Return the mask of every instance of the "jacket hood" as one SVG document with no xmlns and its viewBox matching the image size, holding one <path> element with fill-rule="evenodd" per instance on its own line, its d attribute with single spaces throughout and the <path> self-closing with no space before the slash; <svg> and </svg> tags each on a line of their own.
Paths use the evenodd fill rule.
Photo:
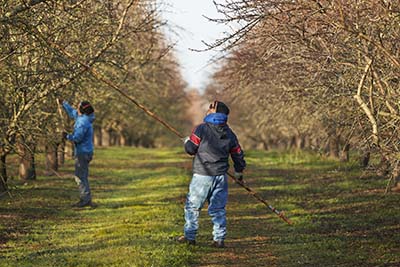
<svg viewBox="0 0 400 267">
<path fill-rule="evenodd" d="M 204 122 L 209 123 L 216 125 L 220 125 L 225 124 L 227 123 L 228 117 L 226 114 L 222 113 L 211 113 L 204 118 Z"/>
<path fill-rule="evenodd" d="M 204 118 L 204 122 L 212 129 L 214 134 L 215 134 L 221 139 L 225 138 L 227 134 L 227 129 L 228 127 L 226 123 L 227 123 L 228 116 L 226 114 L 222 113 L 211 113 Z"/>
<path fill-rule="evenodd" d="M 94 113 L 92 113 L 88 115 L 86 114 L 82 115 L 85 117 L 87 117 L 87 118 L 91 124 L 92 122 L 93 124 L 94 119 L 95 121 L 95 117 Z"/>
</svg>

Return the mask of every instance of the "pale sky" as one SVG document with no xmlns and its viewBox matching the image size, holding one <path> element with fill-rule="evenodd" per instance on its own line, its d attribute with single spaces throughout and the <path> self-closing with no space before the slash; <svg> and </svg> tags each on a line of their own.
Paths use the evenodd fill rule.
<svg viewBox="0 0 400 267">
<path fill-rule="evenodd" d="M 223 32 L 228 29 L 224 26 L 208 21 L 203 15 L 212 18 L 221 18 L 222 14 L 218 14 L 212 0 L 158 0 L 163 6 L 162 18 L 167 21 L 168 26 L 164 29 L 170 41 L 176 43 L 175 49 L 181 68 L 181 72 L 188 85 L 189 88 L 193 88 L 203 91 L 208 83 L 208 77 L 212 74 L 213 69 L 209 62 L 211 58 L 217 54 L 217 51 L 196 52 L 189 49 L 203 49 L 206 47 L 202 42 L 202 40 L 210 43 L 223 36 Z M 223 0 L 218 1 L 220 4 Z"/>
</svg>

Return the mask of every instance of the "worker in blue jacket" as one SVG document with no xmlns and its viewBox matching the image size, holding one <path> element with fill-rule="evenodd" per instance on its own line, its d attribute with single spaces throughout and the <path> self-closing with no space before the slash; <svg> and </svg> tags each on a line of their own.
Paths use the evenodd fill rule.
<svg viewBox="0 0 400 267">
<path fill-rule="evenodd" d="M 193 164 L 193 174 L 185 204 L 185 216 L 184 235 L 178 238 L 178 242 L 194 245 L 197 232 L 199 226 L 198 221 L 199 213 L 205 202 L 208 201 L 208 214 L 211 216 L 213 224 L 213 246 L 220 248 L 225 246 L 224 242 L 226 235 L 226 212 L 225 207 L 227 202 L 228 192 L 227 172 L 229 167 L 228 159 L 230 154 L 234 164 L 235 176 L 240 182 L 244 178 L 242 173 L 246 165 L 243 152 L 236 136 L 227 124 L 229 109 L 223 102 L 215 101 L 210 106 L 203 123 L 199 125 L 195 128 L 190 136 L 185 139 L 185 150 L 189 155 L 194 155 Z"/>
<path fill-rule="evenodd" d="M 89 164 L 92 159 L 94 147 L 93 142 L 93 128 L 92 124 L 94 120 L 94 109 L 88 101 L 84 101 L 80 102 L 77 109 L 70 106 L 68 102 L 59 100 L 62 103 L 63 107 L 70 118 L 75 120 L 73 133 L 69 134 L 65 132 L 63 134 L 63 138 L 73 142 L 74 143 L 75 171 L 75 179 L 79 188 L 80 200 L 72 206 L 80 208 L 88 206 L 94 207 L 93 206 L 88 177 L 89 173 Z"/>
</svg>

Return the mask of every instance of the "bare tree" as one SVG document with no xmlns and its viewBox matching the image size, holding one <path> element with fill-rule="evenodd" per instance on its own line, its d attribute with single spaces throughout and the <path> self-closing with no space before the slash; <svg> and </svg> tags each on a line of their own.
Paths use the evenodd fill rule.
<svg viewBox="0 0 400 267">
<path fill-rule="evenodd" d="M 225 19 L 214 21 L 222 23 L 233 23 L 237 30 L 210 45 L 210 48 L 219 48 L 230 51 L 221 69 L 215 76 L 215 87 L 223 94 L 230 95 L 229 100 L 250 115 L 244 118 L 250 125 L 248 133 L 244 132 L 248 139 L 263 144 L 284 142 L 294 144 L 291 140 L 300 139 L 308 140 L 306 146 L 318 147 L 336 158 L 341 153 L 346 154 L 351 147 L 358 149 L 368 156 L 370 152 L 379 154 L 390 163 L 391 169 L 396 169 L 398 149 L 398 123 L 399 63 L 399 3 L 391 1 L 283 1 L 231 0 L 224 4 L 216 4 Z"/>
<path fill-rule="evenodd" d="M 162 24 L 157 15 L 157 5 L 152 1 L 129 0 L 125 1 L 33 1 L 3 1 L 0 10 L 0 34 L 3 41 L 0 47 L 0 103 L 0 123 L 1 127 L 0 138 L 1 175 L 0 190 L 6 190 L 6 157 L 12 152 L 18 152 L 21 158 L 21 178 L 34 178 L 34 154 L 46 150 L 48 159 L 48 172 L 56 171 L 58 166 L 58 154 L 61 144 L 62 119 L 57 112 L 56 98 L 66 99 L 75 104 L 84 98 L 91 99 L 98 113 L 97 127 L 105 127 L 117 133 L 118 137 L 114 143 L 124 144 L 137 137 L 143 145 L 152 146 L 161 135 L 160 127 L 152 127 L 147 131 L 142 131 L 150 122 L 135 111 L 131 111 L 123 100 L 113 95 L 107 87 L 89 75 L 88 68 L 95 68 L 110 79 L 123 86 L 130 93 L 144 100 L 169 116 L 173 116 L 179 105 L 171 105 L 175 100 L 184 97 L 184 84 L 177 70 L 176 63 L 170 52 L 170 46 L 166 44 L 159 28 Z"/>
</svg>

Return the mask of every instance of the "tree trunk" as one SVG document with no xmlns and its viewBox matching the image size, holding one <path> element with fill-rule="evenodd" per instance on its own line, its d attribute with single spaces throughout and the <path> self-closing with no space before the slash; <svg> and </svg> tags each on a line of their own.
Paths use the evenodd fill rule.
<svg viewBox="0 0 400 267">
<path fill-rule="evenodd" d="M 364 151 L 361 156 L 360 159 L 360 166 L 364 168 L 366 168 L 368 166 L 370 158 L 370 152 L 368 151 Z"/>
<path fill-rule="evenodd" d="M 72 142 L 68 141 L 65 144 L 65 154 L 68 159 L 73 159 L 74 155 L 74 146 Z"/>
<path fill-rule="evenodd" d="M 94 146 L 98 147 L 102 146 L 102 129 L 99 127 L 95 127 L 94 130 Z"/>
<path fill-rule="evenodd" d="M 119 142 L 121 146 L 127 146 L 127 139 L 124 135 L 124 134 L 121 133 L 120 136 L 120 141 Z"/>
<path fill-rule="evenodd" d="M 258 150 L 263 150 L 264 148 L 264 144 L 262 142 L 258 142 L 260 143 L 257 143 L 256 148 Z"/>
<path fill-rule="evenodd" d="M 396 164 L 392 171 L 393 181 L 393 187 L 391 189 L 393 191 L 400 192 L 400 168 L 399 163 L 396 163 Z M 389 186 L 391 186 L 390 183 Z M 387 188 L 389 189 L 391 188 Z"/>
<path fill-rule="evenodd" d="M 310 146 L 313 149 L 321 149 L 322 147 L 321 141 L 318 138 L 314 137 L 311 139 Z"/>
<path fill-rule="evenodd" d="M 305 136 L 304 139 L 304 148 L 306 149 L 310 149 L 311 147 L 311 140 L 309 136 Z"/>
<path fill-rule="evenodd" d="M 6 161 L 6 154 L 1 153 L 0 156 L 0 192 L 3 192 L 7 190 L 7 178 Z"/>
<path fill-rule="evenodd" d="M 267 141 L 264 141 L 262 142 L 263 146 L 263 150 L 267 150 L 265 151 L 269 150 L 269 146 Z"/>
<path fill-rule="evenodd" d="M 49 144 L 47 145 L 46 146 L 46 176 L 47 174 L 49 176 L 54 175 L 54 171 L 58 171 L 58 163 L 57 146 L 54 144 Z"/>
<path fill-rule="evenodd" d="M 343 148 L 341 152 L 340 153 L 340 161 L 343 162 L 348 162 L 349 160 L 349 156 L 350 144 L 346 144 Z"/>
<path fill-rule="evenodd" d="M 296 140 L 296 139 L 294 136 L 290 138 L 287 144 L 287 148 L 285 149 L 289 150 L 291 149 L 295 146 Z"/>
<path fill-rule="evenodd" d="M 378 168 L 377 173 L 378 176 L 382 176 L 383 177 L 388 175 L 389 173 L 390 163 L 388 159 L 384 156 L 382 156 L 381 159 L 381 161 Z"/>
<path fill-rule="evenodd" d="M 114 141 L 114 146 L 121 146 L 120 140 L 121 134 L 116 132 L 114 134 L 114 139 L 113 137 Z"/>
<path fill-rule="evenodd" d="M 110 131 L 105 129 L 106 128 L 101 128 L 101 136 L 102 142 L 101 140 L 102 146 L 110 146 L 110 142 L 111 140 L 110 135 Z"/>
<path fill-rule="evenodd" d="M 339 158 L 339 140 L 338 136 L 334 135 L 331 135 L 329 138 L 329 156 L 333 158 Z"/>
<path fill-rule="evenodd" d="M 296 148 L 299 149 L 303 149 L 304 147 L 304 137 L 300 135 L 298 135 L 295 137 L 296 143 Z"/>
<path fill-rule="evenodd" d="M 19 168 L 19 175 L 20 179 L 25 180 L 35 180 L 36 178 L 35 160 L 34 157 L 34 149 L 33 145 L 32 148 L 26 147 L 26 145 L 21 144 L 20 143 L 18 148 L 21 155 L 20 159 Z"/>
<path fill-rule="evenodd" d="M 286 141 L 288 140 L 283 139 L 281 140 L 279 140 L 274 143 L 274 148 L 276 148 L 280 150 L 283 150 L 287 148 L 287 143 Z"/>
<path fill-rule="evenodd" d="M 58 146 L 58 165 L 60 166 L 64 165 L 65 161 L 65 155 L 66 151 L 65 150 L 66 144 L 64 139 Z"/>
</svg>

